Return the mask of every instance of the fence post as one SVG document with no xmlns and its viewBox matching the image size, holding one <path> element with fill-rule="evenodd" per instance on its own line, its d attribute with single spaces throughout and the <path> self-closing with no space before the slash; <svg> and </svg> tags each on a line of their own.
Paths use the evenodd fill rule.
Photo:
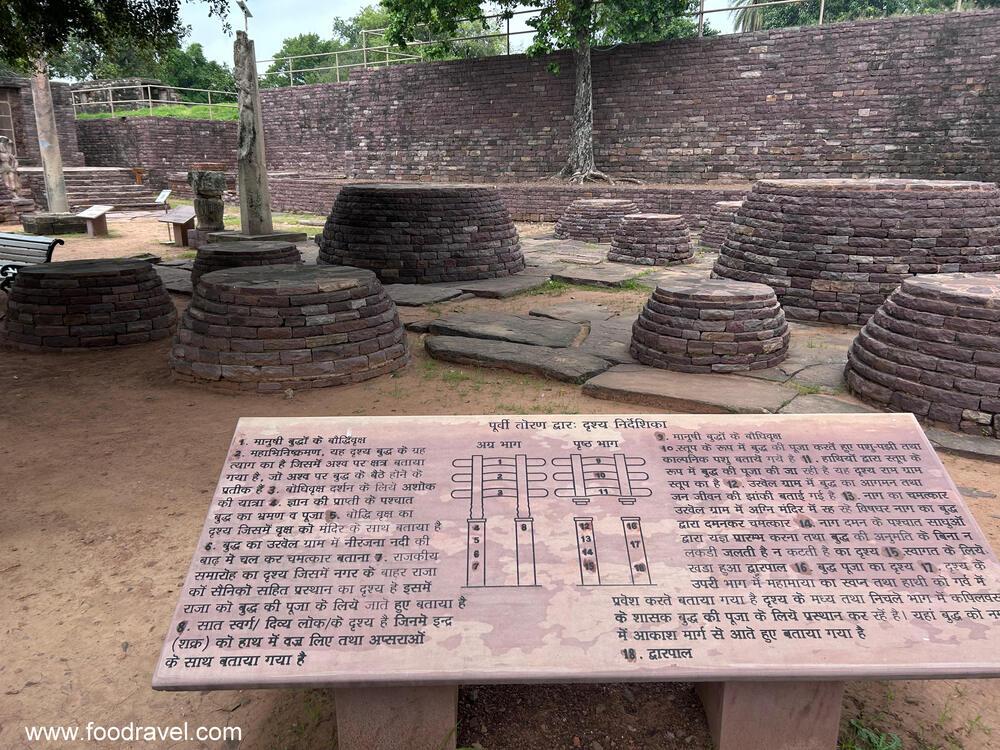
<svg viewBox="0 0 1000 750">
<path fill-rule="evenodd" d="M 818 24 L 821 25 L 824 23 L 825 9 L 825 0 L 820 0 L 820 4 Z M 956 0 L 960 3 L 962 0 Z"/>
<path fill-rule="evenodd" d="M 339 52 L 334 52 L 335 60 L 336 79 L 339 84 L 340 81 L 340 69 L 339 56 Z"/>
<path fill-rule="evenodd" d="M 211 90 L 208 90 L 207 95 L 209 110 L 210 120 L 214 119 L 214 108 L 212 105 Z"/>
<path fill-rule="evenodd" d="M 510 19 L 509 16 L 506 20 L 506 49 L 508 57 L 511 53 L 510 42 Z"/>
<path fill-rule="evenodd" d="M 289 82 L 289 86 L 294 86 L 293 71 L 293 61 L 292 57 L 287 57 L 288 68 Z"/>
<path fill-rule="evenodd" d="M 698 33 L 698 37 L 703 37 L 704 33 L 704 22 L 705 0 L 699 0 Z"/>
<path fill-rule="evenodd" d="M 152 116 L 153 112 L 152 96 L 151 91 L 151 84 L 147 84 L 146 89 L 149 114 Z M 142 93 L 140 87 L 140 95 Z"/>
<path fill-rule="evenodd" d="M 108 88 L 109 99 L 110 113 L 113 117 L 114 113 L 113 88 Z"/>
</svg>

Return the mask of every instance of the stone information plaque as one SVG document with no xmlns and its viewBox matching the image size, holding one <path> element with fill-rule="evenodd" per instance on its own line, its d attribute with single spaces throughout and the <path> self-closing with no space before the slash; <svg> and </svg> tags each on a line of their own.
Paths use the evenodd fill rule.
<svg viewBox="0 0 1000 750">
<path fill-rule="evenodd" d="M 154 688 L 179 689 L 309 685 L 345 687 L 483 682 L 893 678 L 1000 675 L 1000 565 L 916 421 L 909 415 L 617 415 L 241 419 L 155 671 Z"/>
</svg>

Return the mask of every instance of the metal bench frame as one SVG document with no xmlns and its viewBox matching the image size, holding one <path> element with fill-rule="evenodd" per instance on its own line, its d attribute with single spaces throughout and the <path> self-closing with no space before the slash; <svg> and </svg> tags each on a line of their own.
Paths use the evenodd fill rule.
<svg viewBox="0 0 1000 750">
<path fill-rule="evenodd" d="M 38 237 L 6 233 L 0 233 L 0 291 L 7 292 L 12 284 L 20 266 L 41 264 L 50 262 L 56 246 L 64 244 L 64 240 L 58 238 Z M 44 259 L 41 258 L 44 251 Z"/>
</svg>

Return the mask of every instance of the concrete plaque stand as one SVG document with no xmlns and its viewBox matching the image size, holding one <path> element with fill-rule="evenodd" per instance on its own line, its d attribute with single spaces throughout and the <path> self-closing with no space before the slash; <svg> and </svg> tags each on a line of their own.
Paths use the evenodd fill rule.
<svg viewBox="0 0 1000 750">
<path fill-rule="evenodd" d="M 770 750 L 830 750 L 837 745 L 844 682 L 788 682 L 730 681 L 697 683 L 696 689 L 705 709 L 709 729 L 717 750 L 747 750 L 760 748 Z"/>
<path fill-rule="evenodd" d="M 343 689 L 335 690 L 337 726 L 337 747 L 341 750 L 397 750 L 402 747 L 411 750 L 453 750 L 456 746 L 457 722 L 457 685 L 443 686 Z"/>
</svg>

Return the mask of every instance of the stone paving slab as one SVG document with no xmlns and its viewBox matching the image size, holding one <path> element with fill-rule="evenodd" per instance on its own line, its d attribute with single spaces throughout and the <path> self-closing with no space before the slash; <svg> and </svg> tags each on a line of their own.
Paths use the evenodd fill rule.
<svg viewBox="0 0 1000 750">
<path fill-rule="evenodd" d="M 624 364 L 616 366 L 585 383 L 582 390 L 584 394 L 595 398 L 639 404 L 676 412 L 705 413 L 776 413 L 787 403 L 800 394 L 797 390 L 784 385 L 724 374 L 696 374 L 680 373 L 639 365 Z"/>
<path fill-rule="evenodd" d="M 160 265 L 156 265 L 154 268 L 161 279 L 166 289 L 170 292 L 188 295 L 193 294 L 193 286 L 191 280 L 191 272 L 187 269 Z"/>
<path fill-rule="evenodd" d="M 847 398 L 837 398 L 826 395 L 804 394 L 798 396 L 781 408 L 780 413 L 785 414 L 813 414 L 848 413 L 875 413 L 879 410 L 867 406 L 853 399 Z"/>
<path fill-rule="evenodd" d="M 462 289 L 454 285 L 422 284 L 390 284 L 383 287 L 393 301 L 399 306 L 416 307 L 447 301 L 459 296 L 463 293 Z"/>
<path fill-rule="evenodd" d="M 931 443 L 936 449 L 961 456 L 993 462 L 1000 463 L 1000 441 L 995 438 L 984 437 L 954 432 L 940 428 L 924 426 L 924 431 Z"/>
<path fill-rule="evenodd" d="M 590 331 L 585 340 L 580 344 L 579 349 L 617 364 L 631 364 L 636 362 L 629 352 L 629 346 L 634 318 L 619 316 L 606 320 L 597 320 L 590 322 Z"/>
<path fill-rule="evenodd" d="M 505 341 L 536 346 L 551 347 L 570 347 L 584 330 L 584 326 L 566 321 L 551 320 L 540 318 L 507 314 L 482 312 L 478 313 L 453 314 L 431 321 L 430 332 L 437 335 L 452 336 L 461 336 L 473 338 Z"/>
<path fill-rule="evenodd" d="M 552 275 L 552 280 L 572 284 L 611 287 L 619 287 L 630 280 L 643 275 L 647 271 L 640 267 L 610 263 L 605 265 L 584 267 L 569 267 Z"/>
<path fill-rule="evenodd" d="M 576 384 L 582 383 L 607 369 L 610 365 L 606 360 L 574 349 L 534 346 L 503 341 L 455 336 L 429 336 L 424 341 L 425 350 L 433 358 L 456 363 L 509 370 Z"/>
<path fill-rule="evenodd" d="M 510 297 L 538 287 L 549 281 L 551 275 L 531 272 L 524 272 L 515 275 L 460 283 L 458 287 L 463 291 L 473 294 L 478 297 L 497 299 Z"/>
<path fill-rule="evenodd" d="M 580 323 L 591 323 L 595 321 L 606 321 L 616 316 L 616 312 L 596 303 L 571 301 L 542 307 L 533 308 L 529 311 L 529 315 L 533 316 Z"/>
</svg>

